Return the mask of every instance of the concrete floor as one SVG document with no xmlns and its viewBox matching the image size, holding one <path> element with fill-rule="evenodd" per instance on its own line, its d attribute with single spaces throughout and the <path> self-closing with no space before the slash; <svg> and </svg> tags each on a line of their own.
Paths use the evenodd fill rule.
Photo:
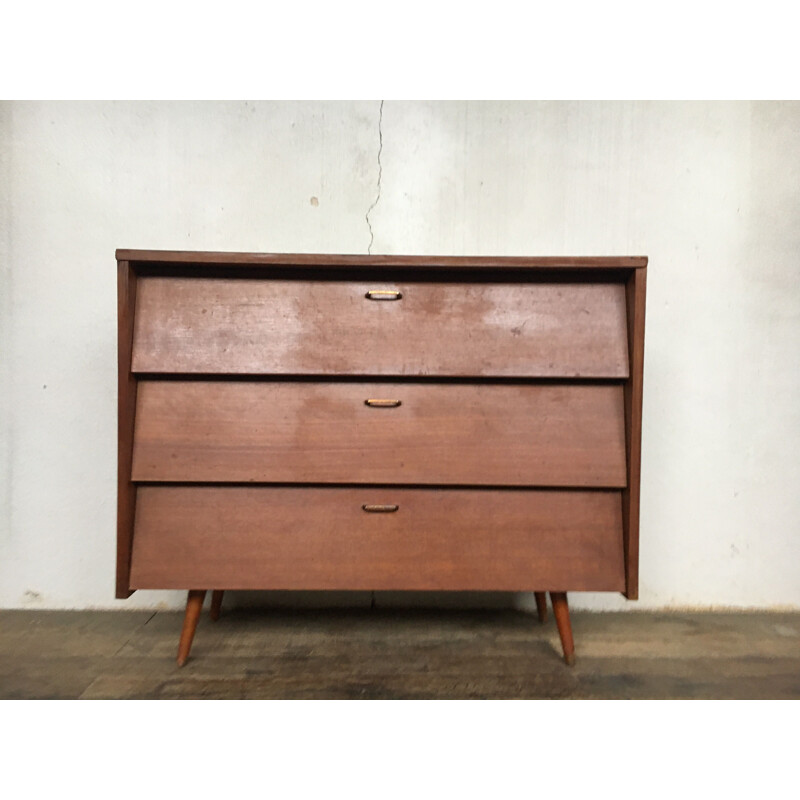
<svg viewBox="0 0 800 800">
<path fill-rule="evenodd" d="M 174 612 L 63 612 L 7 611 L 0 613 L 0 698 L 172 699 L 401 698 L 734 698 L 781 699 L 800 698 L 800 613 L 572 613 L 578 663 L 572 669 L 564 665 L 552 612 L 543 627 L 531 616 L 517 611 L 411 610 L 233 610 L 213 624 L 205 610 L 188 664 L 180 670 L 174 662 L 182 615 Z"/>
</svg>

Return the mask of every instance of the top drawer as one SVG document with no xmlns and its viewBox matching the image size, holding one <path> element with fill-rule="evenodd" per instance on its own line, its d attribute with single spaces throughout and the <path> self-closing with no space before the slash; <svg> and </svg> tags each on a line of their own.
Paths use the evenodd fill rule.
<svg viewBox="0 0 800 800">
<path fill-rule="evenodd" d="M 516 377 L 628 377 L 625 288 L 620 283 L 483 283 L 346 281 L 144 276 L 138 281 L 132 362 L 132 371 L 144 373 L 334 375 L 339 374 Z"/>
</svg>

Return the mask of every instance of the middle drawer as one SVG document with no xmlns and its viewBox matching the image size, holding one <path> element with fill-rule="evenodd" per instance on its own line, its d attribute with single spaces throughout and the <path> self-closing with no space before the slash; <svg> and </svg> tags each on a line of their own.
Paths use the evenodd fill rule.
<svg viewBox="0 0 800 800">
<path fill-rule="evenodd" d="M 152 380 L 139 383 L 134 440 L 132 480 L 142 482 L 219 482 L 491 485 L 620 488 L 626 485 L 623 391 L 619 384 L 447 384 L 400 382 L 325 382 Z"/>
</svg>

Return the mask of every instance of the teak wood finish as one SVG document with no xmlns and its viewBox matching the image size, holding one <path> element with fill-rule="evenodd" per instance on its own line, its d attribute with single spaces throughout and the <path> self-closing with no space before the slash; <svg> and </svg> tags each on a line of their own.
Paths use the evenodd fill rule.
<svg viewBox="0 0 800 800">
<path fill-rule="evenodd" d="M 624 285 L 603 283 L 446 283 L 408 280 L 257 280 L 217 278 L 145 277 L 140 280 L 133 348 L 133 371 L 148 373 L 300 374 L 323 375 L 365 374 L 377 375 L 523 377 L 595 377 L 624 378 L 629 376 Z"/>
<path fill-rule="evenodd" d="M 186 662 L 188 658 L 206 594 L 206 590 L 189 590 L 185 615 L 183 626 L 179 642 L 177 662 L 179 666 L 183 666 Z"/>
<path fill-rule="evenodd" d="M 212 593 L 212 597 L 210 615 L 212 621 L 217 621 L 220 616 L 224 590 L 214 590 Z"/>
<path fill-rule="evenodd" d="M 212 589 L 211 618 L 218 619 L 225 589 L 478 590 L 534 591 L 540 620 L 544 621 L 549 590 L 567 664 L 575 660 L 566 591 L 616 591 L 637 598 L 640 457 L 646 257 L 520 258 L 247 254 L 118 250 L 119 398 L 117 598 L 141 588 L 189 590 L 178 661 L 186 663 L 206 591 Z"/>
<path fill-rule="evenodd" d="M 133 455 L 133 480 L 145 482 L 380 483 L 623 488 L 627 484 L 623 397 L 620 385 L 500 385 L 417 383 L 246 382 L 148 381 L 139 382 Z"/>
<path fill-rule="evenodd" d="M 131 578 L 133 589 L 180 589 L 189 586 L 224 586 L 228 589 L 329 590 L 447 590 L 524 591 L 560 589 L 619 592 L 625 589 L 620 491 L 414 489 L 393 487 L 339 488 L 145 485 L 139 488 Z"/>
</svg>

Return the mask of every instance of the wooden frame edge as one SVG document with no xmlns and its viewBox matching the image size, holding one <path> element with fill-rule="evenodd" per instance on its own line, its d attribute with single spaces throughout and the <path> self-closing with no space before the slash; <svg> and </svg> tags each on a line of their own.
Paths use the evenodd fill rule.
<svg viewBox="0 0 800 800">
<path fill-rule="evenodd" d="M 638 599 L 638 585 L 640 490 L 642 401 L 645 321 L 646 267 L 632 271 L 626 284 L 630 377 L 625 386 L 624 396 L 626 444 L 628 467 L 628 484 L 622 494 L 623 512 L 623 538 L 626 582 L 625 597 L 632 600 Z"/>
<path fill-rule="evenodd" d="M 236 267 L 259 266 L 327 267 L 362 267 L 369 266 L 392 267 L 433 267 L 458 269 L 485 268 L 525 269 L 638 269 L 647 266 L 647 256 L 543 256 L 537 257 L 515 256 L 447 256 L 339 254 L 225 252 L 197 251 L 143 250 L 119 248 L 116 252 L 117 260 L 132 263 L 199 264 Z"/>
<path fill-rule="evenodd" d="M 134 590 L 130 589 L 130 571 L 136 498 L 136 487 L 131 481 L 132 454 L 137 382 L 131 371 L 131 363 L 136 292 L 136 276 L 128 261 L 120 259 L 117 266 L 118 292 L 118 438 L 117 489 L 117 542 L 115 595 L 118 600 L 132 596 Z"/>
</svg>

